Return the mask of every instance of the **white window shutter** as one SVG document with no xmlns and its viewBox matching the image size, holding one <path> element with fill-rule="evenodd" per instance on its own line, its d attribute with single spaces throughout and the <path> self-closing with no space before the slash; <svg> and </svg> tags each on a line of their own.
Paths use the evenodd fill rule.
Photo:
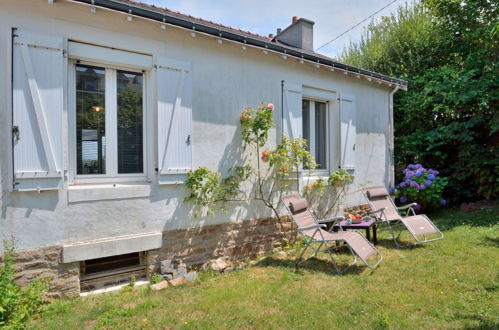
<svg viewBox="0 0 499 330">
<path fill-rule="evenodd" d="M 63 55 L 63 39 L 39 35 L 18 31 L 14 42 L 13 69 L 13 127 L 14 179 L 14 190 L 23 191 L 52 190 L 62 188 L 63 180 L 63 111 L 64 101 L 63 92 L 65 59 Z"/>
<path fill-rule="evenodd" d="M 342 95 L 340 98 L 340 116 L 341 146 L 341 168 L 349 170 L 354 170 L 355 166 L 356 132 L 356 116 L 355 101 L 353 97 Z"/>
<path fill-rule="evenodd" d="M 283 123 L 284 127 L 284 132 L 288 137 L 295 138 L 301 138 L 303 134 L 302 131 L 302 85 L 298 84 L 285 82 L 283 91 L 284 95 L 284 105 L 283 109 L 284 113 L 284 119 Z"/>
<path fill-rule="evenodd" d="M 186 173 L 192 168 L 192 138 L 191 134 L 192 124 L 192 75 L 189 63 L 182 62 L 159 57 L 157 61 L 157 88 L 158 110 L 158 184 L 179 184 L 185 182 Z"/>
</svg>

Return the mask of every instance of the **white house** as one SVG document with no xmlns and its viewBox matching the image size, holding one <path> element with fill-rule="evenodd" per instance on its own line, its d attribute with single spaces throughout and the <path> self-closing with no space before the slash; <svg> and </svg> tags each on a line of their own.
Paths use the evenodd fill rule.
<svg viewBox="0 0 499 330">
<path fill-rule="evenodd" d="M 188 265 L 195 265 L 222 255 L 237 258 L 251 256 L 270 250 L 277 244 L 274 222 L 261 204 L 237 205 L 226 214 L 196 220 L 189 214 L 190 206 L 182 202 L 186 192 L 184 182 L 188 169 L 203 165 L 224 173 L 238 162 L 241 150 L 239 114 L 246 106 L 258 106 L 262 101 L 274 103 L 276 128 L 272 130 L 272 141 L 277 142 L 283 134 L 309 137 L 312 152 L 320 164 L 319 176 L 344 167 L 355 173 L 355 184 L 389 184 L 393 182 L 393 163 L 392 98 L 397 89 L 406 89 L 407 82 L 339 63 L 313 51 L 313 21 L 294 18 L 290 26 L 274 36 L 265 37 L 178 13 L 126 0 L 5 0 L 0 3 L 0 172 L 1 179 L 0 240 L 15 239 L 22 284 L 36 277 L 48 278 L 55 293 L 69 296 L 78 294 L 96 279 L 126 277 L 156 272 L 161 260 L 176 258 Z"/>
</svg>

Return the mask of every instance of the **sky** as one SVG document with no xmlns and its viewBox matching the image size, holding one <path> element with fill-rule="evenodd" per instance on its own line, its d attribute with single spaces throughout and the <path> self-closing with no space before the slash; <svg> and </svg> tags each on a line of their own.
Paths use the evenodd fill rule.
<svg viewBox="0 0 499 330">
<path fill-rule="evenodd" d="M 303 17 L 314 21 L 314 48 L 317 48 L 336 37 L 369 16 L 393 1 L 394 0 L 310 0 L 306 1 L 291 0 L 161 0 L 141 0 L 143 2 L 178 11 L 182 13 L 209 20 L 262 35 L 275 34 L 277 28 L 285 28 L 290 24 L 293 16 Z M 322 54 L 332 57 L 339 56 L 343 48 L 351 42 L 359 41 L 364 27 L 369 24 L 370 19 L 339 39 L 319 50 Z M 388 15 L 409 0 L 398 0 L 374 16 L 375 19 Z"/>
</svg>

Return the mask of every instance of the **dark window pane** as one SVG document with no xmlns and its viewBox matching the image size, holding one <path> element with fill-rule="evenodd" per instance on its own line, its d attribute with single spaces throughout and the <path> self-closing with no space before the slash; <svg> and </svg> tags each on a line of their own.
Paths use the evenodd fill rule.
<svg viewBox="0 0 499 330">
<path fill-rule="evenodd" d="M 117 128 L 118 144 L 117 148 L 118 152 L 118 174 L 135 173 L 143 173 L 143 92 L 143 74 L 121 71 L 117 71 Z"/>
<path fill-rule="evenodd" d="M 303 138 L 307 141 L 307 148 L 308 152 L 310 150 L 309 145 L 310 147 L 310 115 L 309 111 L 310 101 L 308 100 L 303 100 L 302 103 L 302 134 Z"/>
<path fill-rule="evenodd" d="M 315 102 L 315 156 L 317 164 L 319 169 L 327 169 L 327 154 L 326 150 L 327 140 L 327 127 L 326 108 L 326 104 L 322 102 Z"/>
<path fill-rule="evenodd" d="M 81 65 L 76 65 L 76 129 L 77 143 L 76 147 L 77 151 L 77 174 L 106 174 L 105 161 L 105 148 L 106 144 L 105 119 L 105 69 L 101 68 Z"/>
</svg>

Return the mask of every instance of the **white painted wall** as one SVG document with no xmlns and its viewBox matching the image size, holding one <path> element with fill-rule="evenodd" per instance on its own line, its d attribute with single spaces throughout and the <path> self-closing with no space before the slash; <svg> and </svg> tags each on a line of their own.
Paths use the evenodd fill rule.
<svg viewBox="0 0 499 330">
<path fill-rule="evenodd" d="M 241 145 L 238 115 L 245 106 L 258 106 L 262 101 L 275 103 L 276 107 L 276 122 L 280 122 L 281 96 L 281 80 L 348 94 L 355 97 L 357 110 L 357 160 L 354 184 L 387 184 L 389 161 L 387 152 L 388 130 L 389 87 L 324 69 L 318 69 L 309 64 L 301 64 L 290 58 L 286 60 L 275 54 L 264 55 L 260 50 L 248 48 L 245 52 L 237 45 L 225 41 L 221 46 L 212 38 L 199 35 L 194 39 L 188 32 L 172 27 L 161 31 L 159 24 L 139 19 L 128 22 L 124 15 L 98 9 L 96 13 L 91 13 L 88 7 L 59 1 L 51 5 L 42 0 L 4 0 L 0 5 L 0 169 L 2 196 L 0 203 L 0 241 L 15 237 L 19 250 L 63 243 L 73 243 L 88 240 L 123 235 L 145 233 L 188 227 L 200 223 L 213 224 L 264 216 L 270 214 L 259 204 L 237 206 L 226 215 L 196 219 L 189 216 L 189 207 L 182 202 L 187 190 L 181 186 L 157 186 L 154 173 L 150 185 L 145 189 L 147 197 L 68 203 L 68 188 L 58 191 L 37 193 L 29 192 L 11 192 L 12 170 L 10 125 L 11 121 L 10 90 L 10 43 L 11 27 L 108 46 L 112 46 L 191 62 L 193 77 L 193 167 L 204 166 L 226 173 L 239 159 Z M 153 138 L 153 143 L 147 146 L 150 160 L 149 172 L 156 167 L 156 145 Z M 336 159 L 339 152 L 339 142 L 333 152 Z M 272 134 L 273 141 L 281 127 L 277 127 Z M 357 194 L 349 199 L 350 204 L 359 198 Z M 332 134 L 338 142 L 340 132 L 336 131 Z M 153 115 L 155 106 L 147 110 Z M 156 136 L 153 124 L 152 137 Z"/>
</svg>

